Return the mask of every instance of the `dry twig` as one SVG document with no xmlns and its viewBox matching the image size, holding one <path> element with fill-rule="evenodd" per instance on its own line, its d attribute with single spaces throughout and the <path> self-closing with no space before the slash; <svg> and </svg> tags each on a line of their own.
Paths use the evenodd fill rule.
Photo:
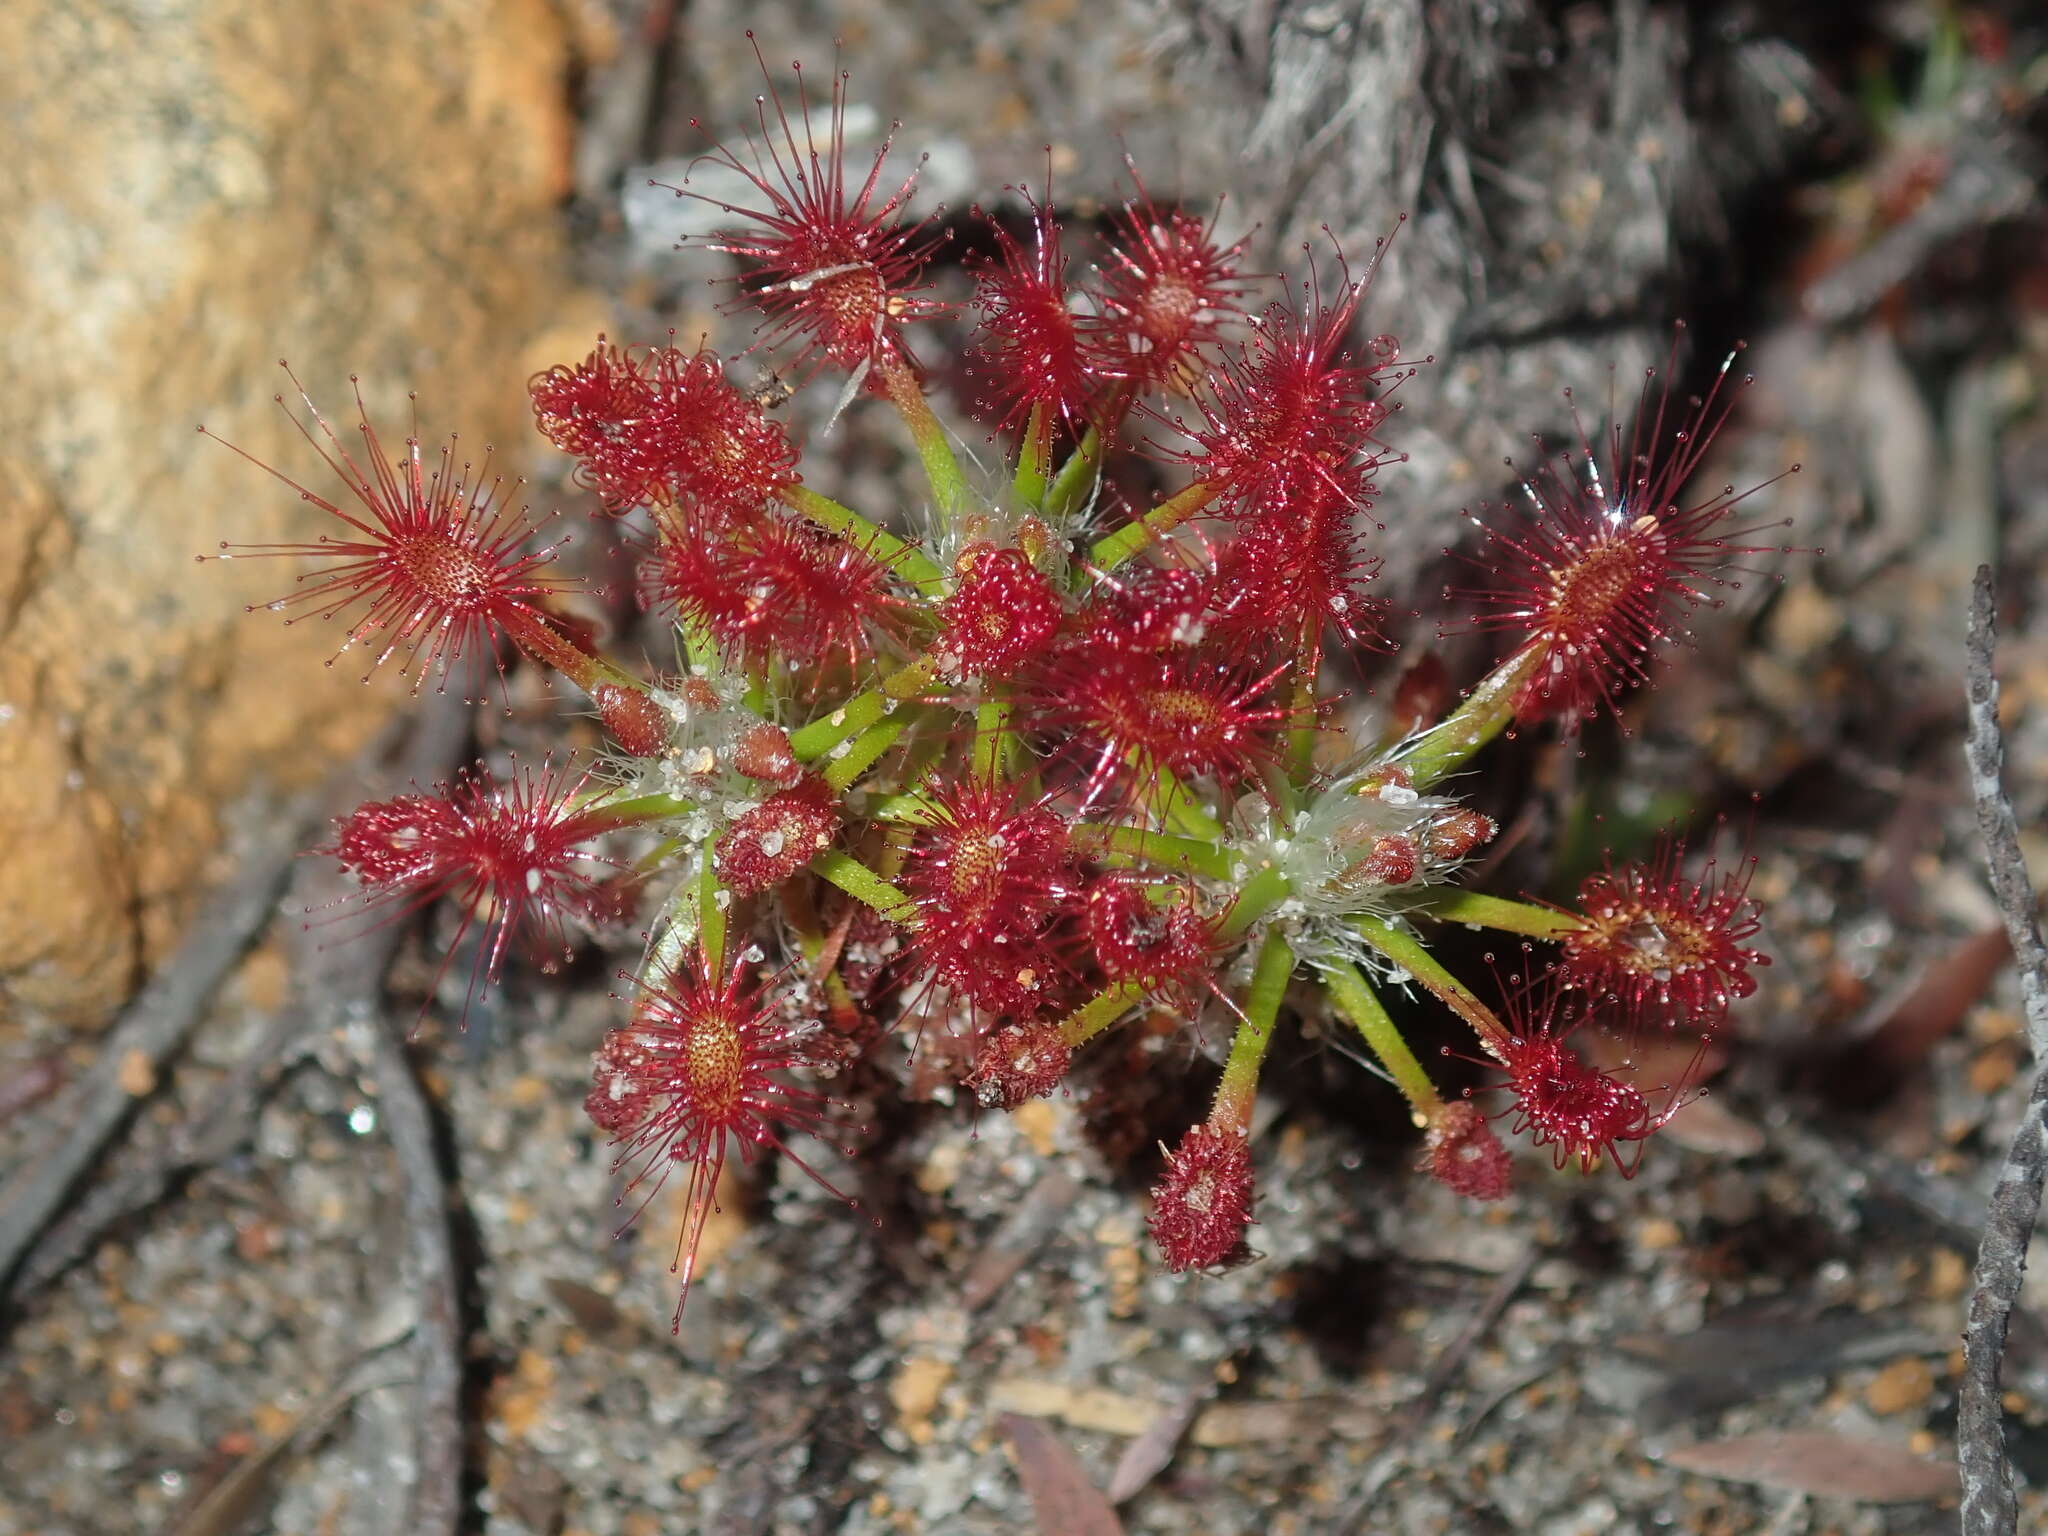
<svg viewBox="0 0 2048 1536">
<path fill-rule="evenodd" d="M 462 1344 L 458 1277 L 449 1220 L 448 1191 L 435 1145 L 430 1108 L 388 1010 L 380 1009 L 376 1024 L 375 1082 L 383 1120 L 404 1180 L 404 1214 L 412 1251 L 419 1311 L 413 1335 L 419 1368 L 415 1380 L 418 1443 L 415 1485 L 410 1499 L 408 1529 L 423 1536 L 453 1536 L 461 1525 L 465 1430 L 461 1410 Z"/>
<path fill-rule="evenodd" d="M 403 1046 L 403 1027 L 384 1003 L 382 982 L 400 930 L 387 922 L 343 946 L 326 946 L 304 926 L 293 935 L 293 970 L 303 1033 L 310 1038 L 364 1026 L 372 1041 L 372 1068 L 383 1124 L 395 1154 L 403 1185 L 404 1222 L 413 1262 L 412 1288 L 419 1304 L 414 1329 L 417 1460 L 406 1529 L 418 1536 L 453 1536 L 461 1523 L 465 1431 L 460 1400 L 462 1361 L 458 1274 L 449 1222 L 449 1192 L 436 1148 L 430 1108 Z M 438 697 L 419 721 L 400 766 L 388 777 L 397 784 L 430 782 L 446 773 L 468 731 L 468 711 L 449 697 Z M 324 896 L 316 890 L 305 905 L 316 908 L 346 892 L 345 878 L 327 860 L 317 869 L 336 888 Z M 395 783 L 370 786 L 373 794 L 389 794 Z"/>
<path fill-rule="evenodd" d="M 14 1174 L 0 1198 L 0 1283 L 9 1276 L 141 1100 L 132 1090 L 139 1069 L 152 1079 L 192 1032 L 220 981 L 270 919 L 296 853 L 302 845 L 309 806 L 302 805 L 280 819 L 280 830 L 202 911 L 184 944 L 123 1014 L 88 1073 L 45 1115 L 50 1124 L 67 1128 L 46 1156 L 38 1156 Z"/>
<path fill-rule="evenodd" d="M 2021 857 L 2016 817 L 2002 785 L 2003 743 L 1997 716 L 1998 690 L 1993 668 L 1995 638 L 1992 575 L 1987 565 L 1976 573 L 1968 638 L 1968 761 L 1987 867 L 2018 965 L 2027 1030 L 2038 1067 L 2034 1084 L 1990 1199 L 1966 1321 L 1964 1377 L 1959 1402 L 1958 1453 L 1963 1491 L 1961 1529 L 1965 1536 L 2009 1536 L 2018 1529 L 2018 1510 L 2006 1453 L 1999 1372 L 2012 1311 L 2024 1274 L 2027 1246 L 2038 1215 L 2048 1159 L 2048 955 L 2037 920 L 2035 896 Z"/>
<path fill-rule="evenodd" d="M 306 1009 L 281 1009 L 252 1049 L 188 1117 L 155 1138 L 136 1137 L 120 1149 L 107 1173 L 70 1204 L 53 1210 L 0 1289 L 6 1301 L 17 1308 L 91 1253 L 108 1232 L 157 1205 L 189 1176 L 223 1162 L 250 1141 L 261 1107 L 300 1054 L 310 1033 Z M 458 709 L 438 714 L 409 737 L 402 764 L 381 778 L 398 783 L 428 782 L 448 771 L 466 724 L 466 713 Z M 397 932 L 391 930 L 316 956 L 310 981 L 300 981 L 301 993 L 321 993 L 352 984 L 365 969 L 381 975 Z M 333 896 L 332 874 L 315 863 L 300 863 L 282 909 L 301 913 Z M 339 815 L 353 807 L 371 786 L 362 762 L 341 772 L 318 798 L 327 813 Z M 281 819 L 276 831 L 283 854 L 303 847 L 310 818 L 302 807 Z M 364 753 L 364 762 L 376 761 L 390 751 L 398 732 L 385 732 Z M 206 941 L 219 914 L 210 912 L 195 925 L 191 946 Z"/>
</svg>

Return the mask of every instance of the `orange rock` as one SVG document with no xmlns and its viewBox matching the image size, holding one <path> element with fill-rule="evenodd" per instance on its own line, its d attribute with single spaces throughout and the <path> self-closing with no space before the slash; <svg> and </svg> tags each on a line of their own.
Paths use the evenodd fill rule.
<svg viewBox="0 0 2048 1536">
<path fill-rule="evenodd" d="M 219 808 L 252 785 L 314 783 L 400 699 L 399 687 L 359 688 L 360 666 L 324 669 L 335 627 L 241 611 L 285 592 L 297 572 L 286 559 L 195 567 L 219 542 L 293 542 L 317 533 L 318 512 L 192 428 L 199 420 L 320 490 L 326 474 L 272 406 L 279 354 L 289 354 L 325 410 L 345 422 L 352 408 L 345 375 L 360 370 L 372 411 L 402 436 L 408 389 L 420 391 L 426 431 L 525 453 L 523 345 L 566 306 L 555 203 L 566 184 L 572 118 L 562 90 L 568 38 L 550 0 L 440 0 L 286 9 L 245 0 L 172 0 L 142 20 L 110 0 L 27 0 L 0 55 L 0 95 L 19 104 L 9 147 L 24 236 L 0 253 L 1 358 L 11 381 L 0 408 L 0 911 L 0 1023 L 25 1008 L 82 1024 L 102 1021 L 177 938 L 198 887 L 221 874 Z"/>
</svg>

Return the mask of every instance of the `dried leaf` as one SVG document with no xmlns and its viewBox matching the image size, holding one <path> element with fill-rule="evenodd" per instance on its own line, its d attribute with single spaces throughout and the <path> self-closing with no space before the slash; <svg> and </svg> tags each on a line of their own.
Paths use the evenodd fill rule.
<svg viewBox="0 0 2048 1536">
<path fill-rule="evenodd" d="M 1363 1390 L 1336 1397 L 1212 1404 L 1199 1410 L 1186 1439 L 1204 1448 L 1319 1440 L 1326 1436 L 1355 1440 L 1375 1439 L 1385 1431 L 1389 1410 L 1409 1397 L 1406 1390 L 1386 1396 Z M 1032 1377 L 1005 1377 L 992 1384 L 987 1402 L 995 1410 L 1060 1421 L 1076 1429 L 1134 1438 L 1144 1436 L 1170 1407 L 1098 1388 L 1074 1389 L 1060 1383 Z"/>
<path fill-rule="evenodd" d="M 1616 1355 L 1654 1368 L 1667 1379 L 1635 1404 L 1639 1421 L 1653 1430 L 1751 1400 L 1783 1381 L 1822 1376 L 1853 1365 L 1883 1363 L 1904 1354 L 1942 1351 L 1947 1345 L 1921 1331 L 1874 1315 L 1831 1313 L 1816 1315 L 1797 1307 L 1760 1309 L 1727 1316 L 1692 1333 L 1677 1335 L 1619 1335 L 1612 1342 Z"/>
<path fill-rule="evenodd" d="M 1069 1214 L 1079 1188 L 1070 1175 L 1054 1170 L 1039 1178 L 1024 1198 L 1018 1202 L 976 1260 L 963 1283 L 962 1304 L 968 1311 L 978 1311 L 999 1293 L 1058 1228 L 1061 1220 Z"/>
<path fill-rule="evenodd" d="M 637 1331 L 636 1321 L 622 1311 L 613 1300 L 593 1288 L 566 1277 L 556 1276 L 544 1280 L 545 1287 L 554 1299 L 588 1335 L 603 1343 L 629 1342 Z"/>
<path fill-rule="evenodd" d="M 1875 1503 L 1921 1502 L 1955 1496 L 1959 1489 L 1955 1463 L 1921 1459 L 1893 1441 L 1872 1437 L 1813 1431 L 1763 1433 L 1675 1448 L 1660 1456 L 1666 1464 L 1702 1475 L 1813 1495 Z"/>
<path fill-rule="evenodd" d="M 1020 1480 L 1030 1501 L 1041 1536 L 1123 1536 L 1123 1528 L 1110 1503 L 1089 1479 L 1071 1449 L 1041 1421 L 1011 1412 L 1000 1415 L 999 1426 L 1010 1444 Z"/>
<path fill-rule="evenodd" d="M 1765 1133 L 1753 1122 L 1736 1115 L 1721 1096 L 1706 1095 L 1685 1106 L 1669 1123 L 1661 1134 L 1667 1140 L 1690 1151 L 1726 1158 L 1745 1158 L 1760 1152 L 1765 1144 Z"/>
<path fill-rule="evenodd" d="M 1022 1415 L 1037 1419 L 1056 1419 L 1078 1429 L 1128 1437 L 1141 1435 L 1158 1410 L 1155 1403 L 1097 1388 L 1076 1389 L 1059 1382 L 1032 1377 L 1006 1377 L 993 1383 L 989 1393 L 990 1405 L 1008 1415 Z"/>
<path fill-rule="evenodd" d="M 1187 1392 L 1175 1403 L 1162 1410 L 1126 1448 L 1112 1474 L 1108 1494 L 1111 1504 L 1120 1504 L 1132 1498 L 1170 1464 L 1180 1444 L 1215 1388 L 1212 1382 Z"/>
<path fill-rule="evenodd" d="M 1952 945 L 1947 952 L 1925 967 L 1908 991 L 1894 999 L 1878 1027 L 1844 1051 L 1844 1065 L 1850 1068 L 1848 1083 L 1828 1085 L 1838 1103 L 1871 1103 L 1921 1069 L 1933 1047 L 1952 1036 L 2010 958 L 2010 943 L 2002 926 L 1993 925 Z"/>
<path fill-rule="evenodd" d="M 274 1495 L 274 1478 L 291 1459 L 305 1455 L 360 1394 L 393 1384 L 387 1376 L 373 1376 L 339 1388 L 308 1407 L 279 1437 L 235 1463 L 215 1485 L 175 1517 L 166 1536 L 229 1536 L 248 1527 L 260 1511 L 267 1509 Z"/>
</svg>

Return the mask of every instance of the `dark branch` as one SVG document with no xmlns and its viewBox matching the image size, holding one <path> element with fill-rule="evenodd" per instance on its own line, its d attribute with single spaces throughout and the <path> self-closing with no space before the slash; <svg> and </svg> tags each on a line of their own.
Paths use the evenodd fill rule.
<svg viewBox="0 0 2048 1536">
<path fill-rule="evenodd" d="M 419 1303 L 413 1332 L 416 1435 L 416 1471 L 406 1530 L 414 1536 L 453 1536 L 461 1525 L 465 1435 L 461 1399 L 462 1348 L 458 1272 L 450 1226 L 449 1191 L 435 1142 L 431 1109 L 404 1049 L 403 1028 L 384 1001 L 384 977 L 400 931 L 395 924 L 382 924 L 346 944 L 326 944 L 302 926 L 293 936 L 293 972 L 304 1037 L 368 1030 L 376 1094 L 402 1180 L 404 1221 L 412 1263 L 411 1288 Z M 368 788 L 372 795 L 388 795 L 403 783 L 425 784 L 446 776 L 468 731 L 468 711 L 449 698 L 436 698 L 423 713 L 399 767 Z M 347 893 L 347 881 L 330 860 L 317 864 L 305 906 L 318 907 Z M 323 893 L 316 885 L 322 878 L 332 887 Z"/>
<path fill-rule="evenodd" d="M 13 1175 L 0 1195 L 0 1284 L 6 1279 L 141 1101 L 130 1089 L 137 1064 L 145 1064 L 152 1080 L 191 1033 L 220 982 L 271 918 L 294 857 L 303 842 L 310 806 L 301 804 L 280 819 L 274 834 L 226 888 L 215 894 L 195 922 L 184 944 L 122 1015 L 87 1074 L 43 1116 L 49 1124 L 66 1128 L 48 1155 L 35 1157 Z"/>
<path fill-rule="evenodd" d="M 107 1233 L 156 1206 L 192 1175 L 221 1163 L 250 1142 L 261 1107 L 303 1050 L 309 1027 L 307 1009 L 297 1006 L 281 1009 L 252 1048 L 186 1118 L 164 1133 L 133 1135 L 114 1157 L 104 1175 L 51 1212 L 8 1276 L 0 1264 L 0 1296 L 15 1310 L 90 1254 Z M 382 785 L 432 782 L 450 769 L 467 715 L 438 710 L 416 730 L 385 732 L 365 753 L 365 763 L 384 757 L 399 738 L 406 742 L 399 766 L 373 778 L 363 763 L 349 765 L 319 797 L 325 815 L 341 815 Z M 302 995 L 356 987 L 364 970 L 381 975 L 397 930 L 382 929 L 334 949 L 319 951 L 313 971 L 299 982 Z M 299 863 L 282 909 L 298 914 L 336 896 L 332 874 L 313 860 Z M 274 829 L 281 857 L 303 847 L 311 817 L 304 810 L 282 818 Z M 217 909 L 197 919 L 187 949 L 211 945 Z M 166 979 L 187 962 L 183 951 L 165 970 Z"/>
<path fill-rule="evenodd" d="M 454 1536 L 461 1524 L 465 1433 L 462 1414 L 462 1336 L 458 1272 L 449 1222 L 449 1193 L 436 1149 L 430 1107 L 388 1009 L 376 1022 L 375 1083 L 385 1128 L 402 1174 L 404 1215 L 415 1269 L 414 1287 L 419 1309 L 413 1332 L 418 1368 L 414 1383 L 417 1423 L 417 1466 L 407 1529 L 422 1536 Z"/>
<path fill-rule="evenodd" d="M 2038 1067 L 2033 1087 L 1990 1200 L 1966 1322 L 1964 1375 L 1959 1402 L 1958 1457 L 1963 1493 L 1961 1515 L 1962 1536 L 2014 1536 L 2019 1514 L 2005 1448 L 2000 1372 L 2011 1315 L 2024 1275 L 2027 1247 L 2039 1212 L 2044 1176 L 2048 1171 L 2048 956 L 2036 916 L 2036 899 L 2021 856 L 2015 815 L 2001 783 L 2004 752 L 1998 717 L 1998 691 L 1993 665 L 1995 638 L 1992 574 L 1987 565 L 1976 574 L 1967 646 L 1968 762 L 1989 874 L 2018 962 L 2027 1027 Z"/>
</svg>

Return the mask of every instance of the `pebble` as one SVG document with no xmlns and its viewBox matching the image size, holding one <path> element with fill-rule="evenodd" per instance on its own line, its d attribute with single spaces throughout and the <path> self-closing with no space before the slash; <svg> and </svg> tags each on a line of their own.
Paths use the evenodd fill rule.
<svg viewBox="0 0 2048 1536">
<path fill-rule="evenodd" d="M 1968 1286 L 1970 1275 L 1969 1265 L 1962 1255 L 1951 1249 L 1940 1248 L 1933 1251 L 1928 1263 L 1926 1294 L 1931 1300 L 1948 1301 L 1961 1296 Z"/>
<path fill-rule="evenodd" d="M 952 1377 L 954 1368 L 950 1361 L 928 1355 L 910 1355 L 891 1379 L 889 1394 L 899 1425 L 914 1444 L 929 1444 L 935 1436 L 931 1418 L 938 1405 L 940 1394 Z"/>
<path fill-rule="evenodd" d="M 1682 1231 L 1676 1222 L 1664 1217 L 1653 1217 L 1643 1221 L 1638 1225 L 1636 1233 L 1638 1246 L 1648 1251 L 1663 1251 L 1678 1247 L 1683 1239 Z"/>
<path fill-rule="evenodd" d="M 1011 1111 L 1011 1119 L 1037 1155 L 1043 1158 L 1052 1158 L 1056 1149 L 1056 1132 L 1059 1122 L 1059 1114 L 1053 1105 L 1044 1099 L 1029 1100 Z"/>
<path fill-rule="evenodd" d="M 1981 1052 L 1971 1062 L 1967 1073 L 1970 1090 L 1981 1096 L 1990 1096 L 2005 1088 L 2013 1079 L 2017 1072 L 2018 1056 L 2016 1048 L 2008 1043 L 2000 1043 Z"/>
<path fill-rule="evenodd" d="M 1864 1390 L 1864 1402 L 1871 1412 L 1880 1416 L 1887 1416 L 1923 1407 L 1931 1396 L 1934 1385 L 1933 1373 L 1926 1361 L 1918 1356 L 1909 1356 L 1898 1360 L 1883 1368 Z"/>
<path fill-rule="evenodd" d="M 134 1098 L 146 1097 L 154 1091 L 157 1081 L 156 1068 L 148 1055 L 140 1049 L 132 1048 L 123 1054 L 117 1071 L 117 1082 L 123 1093 Z"/>
</svg>

